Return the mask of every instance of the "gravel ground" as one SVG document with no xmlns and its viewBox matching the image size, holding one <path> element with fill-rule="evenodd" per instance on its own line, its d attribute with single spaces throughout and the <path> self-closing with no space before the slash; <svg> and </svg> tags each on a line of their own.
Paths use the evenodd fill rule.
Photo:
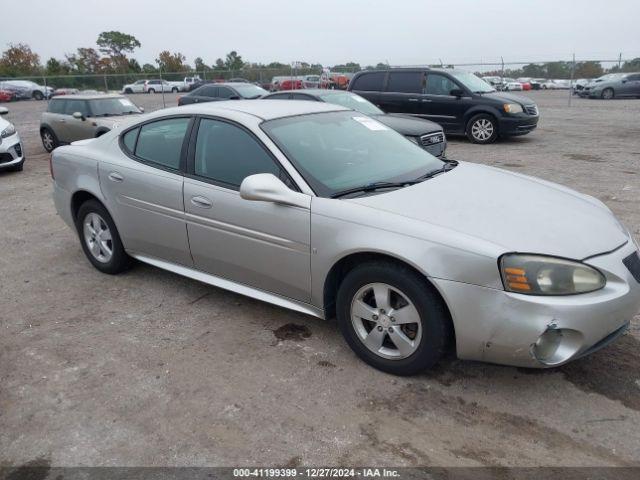
<svg viewBox="0 0 640 480">
<path fill-rule="evenodd" d="M 10 114 L 25 142 L 28 159 L 23 173 L 0 173 L 0 450 L 0 467 L 35 462 L 57 466 L 265 465 L 514 466 L 640 465 L 640 317 L 635 317 L 630 333 L 599 353 L 557 369 L 540 372 L 448 359 L 432 372 L 412 378 L 398 378 L 375 371 L 356 359 L 332 324 L 230 293 L 143 264 L 116 278 L 98 273 L 84 257 L 77 238 L 56 215 L 50 196 L 51 186 L 47 158 L 38 138 L 38 124 L 45 102 L 9 103 Z M 640 101 L 604 101 L 575 99 L 568 109 L 566 92 L 529 92 L 541 108 L 541 123 L 534 133 L 487 146 L 475 146 L 462 139 L 450 139 L 449 158 L 479 162 L 545 178 L 601 198 L 640 238 Z M 149 111 L 162 106 L 161 96 L 133 95 L 132 99 Z M 167 95 L 167 105 L 176 105 L 176 95 Z"/>
</svg>

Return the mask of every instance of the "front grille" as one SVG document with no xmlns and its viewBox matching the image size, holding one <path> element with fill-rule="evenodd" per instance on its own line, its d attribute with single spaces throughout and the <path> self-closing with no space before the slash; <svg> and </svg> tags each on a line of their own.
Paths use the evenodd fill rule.
<svg viewBox="0 0 640 480">
<path fill-rule="evenodd" d="M 526 105 L 524 108 L 524 109 L 527 114 L 537 116 L 539 113 L 537 105 Z"/>
<path fill-rule="evenodd" d="M 445 137 L 443 133 L 437 132 L 439 133 L 433 133 L 421 136 L 420 138 L 420 142 L 424 147 L 444 142 Z"/>
<path fill-rule="evenodd" d="M 9 153 L 0 153 L 0 164 L 6 163 L 14 160 L 12 155 Z"/>
<path fill-rule="evenodd" d="M 630 272 L 637 282 L 638 281 L 640 284 L 640 253 L 637 251 L 622 260 L 623 262 Z"/>
</svg>

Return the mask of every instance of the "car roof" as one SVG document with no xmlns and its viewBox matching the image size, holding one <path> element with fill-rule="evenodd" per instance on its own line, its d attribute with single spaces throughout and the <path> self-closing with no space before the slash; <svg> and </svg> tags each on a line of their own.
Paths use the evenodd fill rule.
<svg viewBox="0 0 640 480">
<path fill-rule="evenodd" d="M 382 73 L 398 71 L 427 71 L 448 73 L 452 74 L 465 73 L 470 73 L 464 70 L 444 68 L 437 68 L 425 66 L 417 66 L 413 67 L 392 67 L 385 69 L 364 70 L 356 73 L 359 75 L 365 73 Z"/>
<path fill-rule="evenodd" d="M 234 100 L 194 104 L 158 111 L 167 114 L 187 113 L 198 114 L 215 114 L 222 110 L 233 111 L 248 114 L 259 118 L 265 120 L 308 114 L 336 111 L 350 111 L 347 108 L 332 104 L 322 102 L 308 101 L 302 101 L 288 102 L 280 100 L 270 100 Z"/>
<path fill-rule="evenodd" d="M 59 97 L 54 97 L 49 101 L 58 101 L 67 99 L 82 100 L 93 100 L 115 98 L 126 98 L 125 96 L 117 94 L 78 94 L 76 95 L 65 96 Z"/>
</svg>

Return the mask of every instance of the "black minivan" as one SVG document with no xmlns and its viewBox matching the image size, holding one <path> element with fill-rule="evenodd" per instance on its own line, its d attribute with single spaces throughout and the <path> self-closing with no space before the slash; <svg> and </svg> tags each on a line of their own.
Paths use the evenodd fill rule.
<svg viewBox="0 0 640 480">
<path fill-rule="evenodd" d="M 536 128 L 539 118 L 538 106 L 526 97 L 504 92 L 498 92 L 490 85 L 472 73 L 457 70 L 421 68 L 393 68 L 386 70 L 362 71 L 357 73 L 350 82 L 348 89 L 366 98 L 387 113 L 400 113 L 418 116 L 439 123 L 447 134 L 465 134 L 474 143 L 486 144 L 494 141 L 500 136 L 510 136 L 527 134 Z"/>
</svg>

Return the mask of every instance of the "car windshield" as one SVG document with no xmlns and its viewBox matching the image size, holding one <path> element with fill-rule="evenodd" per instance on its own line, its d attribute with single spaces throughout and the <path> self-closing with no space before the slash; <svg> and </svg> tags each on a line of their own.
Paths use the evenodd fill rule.
<svg viewBox="0 0 640 480">
<path fill-rule="evenodd" d="M 376 115 L 383 114 L 384 112 L 362 97 L 358 95 L 345 92 L 343 93 L 322 93 L 318 95 L 325 102 L 342 106 L 369 115 Z"/>
<path fill-rule="evenodd" d="M 96 117 L 103 116 L 116 116 L 121 115 L 142 113 L 128 98 L 106 98 L 104 99 L 98 99 L 90 101 L 92 116 Z"/>
<path fill-rule="evenodd" d="M 268 93 L 265 89 L 262 88 L 255 85 L 249 84 L 242 85 L 234 85 L 234 89 L 244 98 L 257 98 Z"/>
<path fill-rule="evenodd" d="M 450 74 L 467 88 L 471 91 L 475 93 L 485 93 L 494 92 L 495 90 L 491 85 L 484 80 L 478 77 L 474 74 L 466 72 L 451 72 Z"/>
<path fill-rule="evenodd" d="M 310 114 L 273 120 L 263 123 L 262 128 L 279 147 L 318 195 L 326 197 L 348 189 L 367 186 L 380 182 L 407 182 L 442 168 L 444 163 L 398 133 L 370 117 L 350 111 Z"/>
</svg>

